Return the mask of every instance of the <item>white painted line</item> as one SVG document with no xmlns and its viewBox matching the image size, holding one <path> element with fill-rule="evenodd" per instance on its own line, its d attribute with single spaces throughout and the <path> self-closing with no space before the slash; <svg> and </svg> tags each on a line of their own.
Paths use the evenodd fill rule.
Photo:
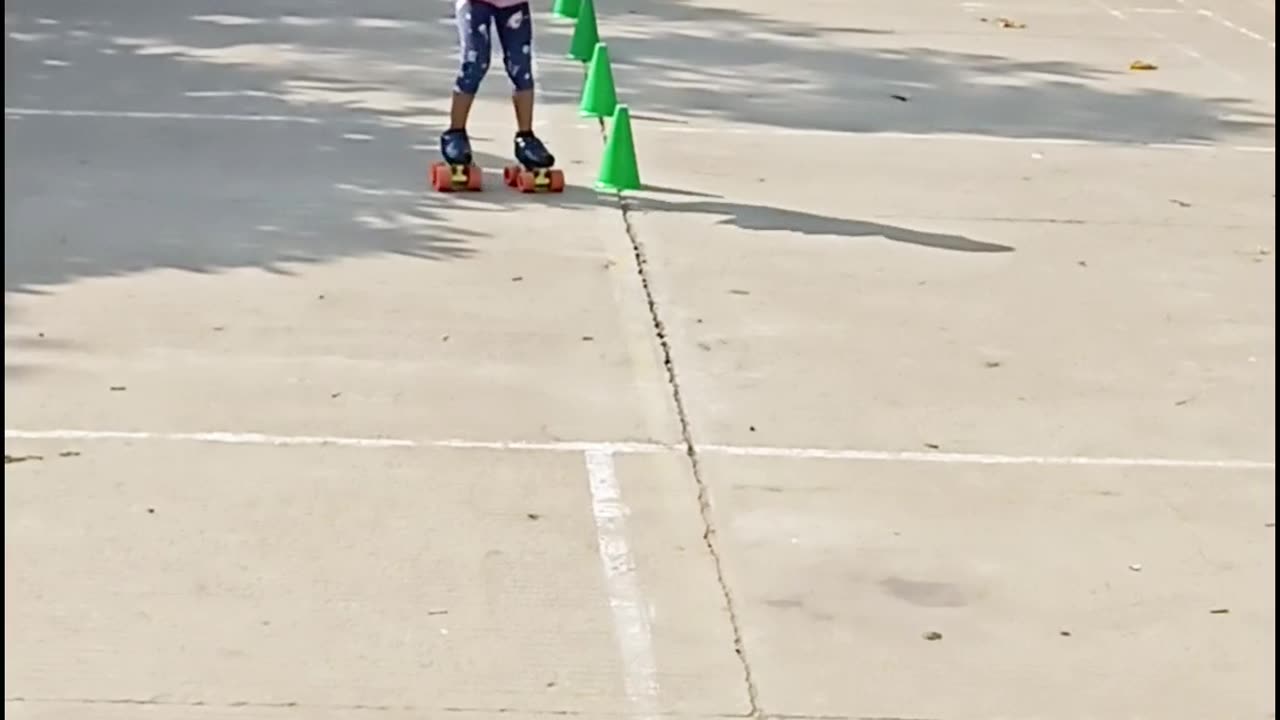
<svg viewBox="0 0 1280 720">
<path fill-rule="evenodd" d="M 1216 22 L 1224 27 L 1235 31 L 1249 38 L 1266 43 L 1270 49 L 1275 49 L 1275 42 L 1256 32 L 1235 23 L 1207 9 L 1192 5 L 1186 0 L 1177 0 L 1179 4 L 1201 16 Z"/>
<path fill-rule="evenodd" d="M 417 447 L 418 443 L 407 440 L 380 438 L 331 437 L 317 436 L 283 436 L 252 433 L 211 432 L 175 433 L 155 433 L 139 431 L 93 431 L 75 430 L 29 431 L 6 429 L 5 439 L 58 440 L 152 440 L 187 441 L 222 444 L 284 446 L 337 446 L 371 448 Z"/>
<path fill-rule="evenodd" d="M 1158 40 L 1176 49 L 1204 65 L 1211 67 L 1226 75 L 1242 85 L 1251 85 L 1250 79 L 1223 65 L 1206 57 L 1193 47 L 1189 46 L 1134 20 L 1130 16 L 1101 0 L 1090 0 L 1093 5 L 1122 23 L 1127 23 L 1147 36 Z"/>
<path fill-rule="evenodd" d="M 182 120 L 209 122 L 246 122 L 272 124 L 300 124 L 318 126 L 333 125 L 401 128 L 411 126 L 430 125 L 430 122 L 414 123 L 412 118 L 404 116 L 382 116 L 374 114 L 336 118 L 325 118 L 302 115 L 215 113 L 193 112 L 63 109 L 21 107 L 5 107 L 6 118 L 33 117 L 49 117 L 111 120 L 116 119 L 157 120 L 167 121 Z M 474 124 L 481 129 L 497 127 L 496 123 L 478 122 Z M 372 139 L 372 136 L 349 133 L 347 139 Z M 537 128 L 547 128 L 545 119 L 534 123 Z"/>
<path fill-rule="evenodd" d="M 1202 460 L 1167 458 L 1060 456 L 1027 456 L 995 454 L 905 451 L 877 451 L 857 450 L 751 447 L 716 445 L 699 446 L 700 453 L 748 457 L 772 457 L 789 458 L 956 464 L 1007 465 L 1082 466 L 1222 469 L 1241 470 L 1275 470 L 1275 462 L 1232 459 L 1222 460 Z"/>
<path fill-rule="evenodd" d="M 9 116 L 56 117 L 75 118 L 124 119 L 184 120 L 256 122 L 271 123 L 287 123 L 317 125 L 323 123 L 319 118 L 295 115 L 265 115 L 179 112 L 125 111 L 50 109 L 19 107 L 5 107 L 5 113 Z"/>
<path fill-rule="evenodd" d="M 33 431 L 16 429 L 5 429 L 5 439 L 52 440 L 139 440 L 182 441 L 240 445 L 305 446 L 325 445 L 372 448 L 438 448 L 513 451 L 536 451 L 581 453 L 595 451 L 631 454 L 649 454 L 679 450 L 684 446 L 629 442 L 557 441 L 482 441 L 458 439 L 445 439 L 422 441 L 388 438 L 323 436 L 290 436 L 256 433 L 215 431 L 211 432 L 159 433 L 140 431 L 95 431 L 67 429 Z"/>
<path fill-rule="evenodd" d="M 584 454 L 592 501 L 592 509 L 596 527 L 598 548 L 616 635 L 622 660 L 623 678 L 632 720 L 651 720 L 657 717 L 658 686 L 648 611 L 641 592 L 634 561 L 629 546 L 626 523 L 629 511 L 622 498 L 612 454 L 606 451 L 592 450 Z"/>
<path fill-rule="evenodd" d="M 294 446 L 335 446 L 365 448 L 424 448 L 624 454 L 653 454 L 684 451 L 683 445 L 636 442 L 551 441 L 484 441 L 453 439 L 417 441 L 408 439 L 328 436 L 286 436 L 257 433 L 218 432 L 159 433 L 140 431 L 97 431 L 68 429 L 40 430 L 5 429 L 5 439 L 50 440 L 118 440 L 181 441 L 241 445 Z M 711 444 L 697 446 L 700 453 L 712 455 L 863 461 L 996 465 L 1098 466 L 1244 470 L 1275 470 L 1275 462 L 1243 459 L 1182 459 L 1178 458 L 1009 455 L 990 453 L 966 453 L 740 446 Z"/>
<path fill-rule="evenodd" d="M 639 118 L 634 121 L 648 132 L 751 136 L 820 137 L 852 139 L 951 142 L 972 142 L 1008 144 L 1076 146 L 1081 147 L 1111 147 L 1191 151 L 1225 150 L 1261 153 L 1275 153 L 1275 146 L 1251 145 L 1217 145 L 1206 143 L 1181 143 L 1095 140 L 1074 138 L 1034 137 L 1010 137 L 964 133 L 865 132 L 768 126 L 722 126 L 718 127 L 651 123 Z M 313 125 L 383 125 L 381 116 L 354 117 L 330 120 L 300 115 L 266 115 L 178 112 L 46 109 L 23 107 L 5 107 L 8 116 L 116 119 L 178 120 L 306 124 Z M 348 132 L 348 139 L 370 140 L 372 136 Z M 579 128 L 596 128 L 596 125 L 578 124 Z"/>
<path fill-rule="evenodd" d="M 424 446 L 461 449 L 474 449 L 565 452 L 606 452 L 624 454 L 649 454 L 682 450 L 684 445 L 667 445 L 655 443 L 571 441 L 480 441 L 452 439 L 424 442 Z"/>
</svg>

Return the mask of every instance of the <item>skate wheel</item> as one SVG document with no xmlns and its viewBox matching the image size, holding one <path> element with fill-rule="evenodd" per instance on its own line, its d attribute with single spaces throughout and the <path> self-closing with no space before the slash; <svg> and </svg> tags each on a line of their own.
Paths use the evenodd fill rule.
<svg viewBox="0 0 1280 720">
<path fill-rule="evenodd" d="M 519 166 L 509 166 L 504 166 L 503 175 L 504 183 L 510 187 L 516 187 L 520 170 Z"/>
<path fill-rule="evenodd" d="M 430 180 L 432 187 L 439 192 L 448 192 L 453 190 L 451 173 L 448 166 L 440 163 L 436 163 L 431 166 Z"/>
<path fill-rule="evenodd" d="M 479 166 L 473 164 L 469 170 L 466 185 L 467 190 L 472 191 L 481 191 L 483 184 L 483 171 Z"/>
<path fill-rule="evenodd" d="M 556 193 L 563 192 L 565 188 L 565 181 L 563 172 L 559 170 L 551 170 L 549 173 L 549 190 Z"/>
<path fill-rule="evenodd" d="M 518 173 L 518 177 L 517 188 L 524 193 L 532 193 L 537 191 L 535 175 L 528 171 L 523 171 Z"/>
</svg>

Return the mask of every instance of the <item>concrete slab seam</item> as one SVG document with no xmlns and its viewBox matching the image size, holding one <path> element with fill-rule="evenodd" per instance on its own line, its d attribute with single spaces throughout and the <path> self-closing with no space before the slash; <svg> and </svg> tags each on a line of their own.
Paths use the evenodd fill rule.
<svg viewBox="0 0 1280 720">
<path fill-rule="evenodd" d="M 1219 144 L 1203 142 L 1184 142 L 1121 140 L 1105 140 L 1057 137 L 1017 137 L 950 132 L 869 131 L 860 132 L 811 128 L 761 127 L 736 126 L 716 127 L 683 125 L 646 127 L 647 132 L 678 134 L 697 134 L 839 138 L 843 137 L 860 139 L 943 142 L 965 142 L 995 144 L 1049 145 L 1053 146 L 1164 150 L 1205 152 L 1223 151 L 1275 153 L 1275 145 Z"/>
<path fill-rule="evenodd" d="M 597 543 L 615 632 L 622 661 L 624 685 L 631 716 L 635 720 L 653 720 L 657 717 L 658 681 L 653 649 L 649 614 L 640 587 L 633 558 L 629 547 L 626 519 L 630 511 L 623 500 L 612 452 L 605 450 L 591 450 L 584 453 L 592 502 L 592 510 L 597 533 Z"/>
<path fill-rule="evenodd" d="M 710 502 L 710 491 L 701 471 L 698 453 L 675 365 L 672 347 L 654 292 L 648 268 L 647 252 L 632 219 L 628 200 L 620 190 L 615 192 L 626 236 L 631 248 L 636 271 L 659 348 L 679 426 L 683 445 L 697 493 L 698 508 L 703 527 L 703 542 L 714 569 L 717 584 L 720 590 L 732 638 L 733 649 L 739 661 L 748 704 L 748 717 L 759 717 L 764 715 L 759 703 L 759 692 L 746 651 L 744 637 L 734 597 L 728 583 L 720 550 L 716 541 L 716 531 Z M 602 144 L 607 143 L 607 128 L 604 119 L 599 119 L 599 128 Z"/>
<path fill-rule="evenodd" d="M 458 439 L 419 440 L 378 437 L 304 436 L 275 435 L 252 432 L 162 432 L 65 429 L 32 430 L 5 429 L 6 440 L 158 441 L 281 447 L 326 446 L 366 449 L 445 449 L 529 452 L 576 453 L 601 452 L 638 455 L 688 452 L 683 444 L 617 441 L 489 441 Z M 701 455 L 714 455 L 788 459 L 952 464 L 1123 467 L 1250 471 L 1276 471 L 1275 461 L 1233 458 L 1217 459 L 1191 459 L 1187 458 L 1025 455 L 1011 454 L 784 447 L 699 444 L 696 448 Z"/>
</svg>

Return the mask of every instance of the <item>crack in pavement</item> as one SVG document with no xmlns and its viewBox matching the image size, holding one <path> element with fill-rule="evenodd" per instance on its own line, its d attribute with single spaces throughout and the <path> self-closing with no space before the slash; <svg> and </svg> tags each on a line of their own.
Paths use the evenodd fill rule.
<svg viewBox="0 0 1280 720">
<path fill-rule="evenodd" d="M 626 234 L 630 243 L 638 277 L 644 294 L 650 318 L 661 353 L 680 429 L 682 442 L 697 490 L 697 498 L 703 529 L 703 542 L 712 561 L 731 629 L 734 651 L 739 660 L 747 695 L 748 711 L 746 718 L 764 718 L 765 714 L 759 704 L 758 691 L 752 667 L 747 656 L 735 601 L 727 581 L 720 551 L 716 541 L 717 532 L 713 521 L 708 487 L 702 475 L 697 445 L 694 440 L 690 423 L 675 365 L 671 343 L 654 294 L 648 269 L 648 256 L 631 216 L 632 207 L 621 191 L 615 191 Z M 602 139 L 607 142 L 607 127 L 603 118 L 598 122 Z"/>
</svg>

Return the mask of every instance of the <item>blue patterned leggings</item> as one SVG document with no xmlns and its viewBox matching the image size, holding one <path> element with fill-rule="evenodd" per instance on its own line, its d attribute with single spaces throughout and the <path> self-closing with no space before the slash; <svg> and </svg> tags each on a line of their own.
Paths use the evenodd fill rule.
<svg viewBox="0 0 1280 720">
<path fill-rule="evenodd" d="M 507 8 L 498 8 L 482 0 L 458 0 L 456 18 L 461 50 L 461 65 L 456 79 L 455 91 L 470 95 L 476 94 L 489 67 L 491 55 L 491 28 L 495 27 L 503 50 L 505 69 L 516 91 L 529 90 L 534 87 L 532 58 L 532 18 L 528 1 Z"/>
</svg>

